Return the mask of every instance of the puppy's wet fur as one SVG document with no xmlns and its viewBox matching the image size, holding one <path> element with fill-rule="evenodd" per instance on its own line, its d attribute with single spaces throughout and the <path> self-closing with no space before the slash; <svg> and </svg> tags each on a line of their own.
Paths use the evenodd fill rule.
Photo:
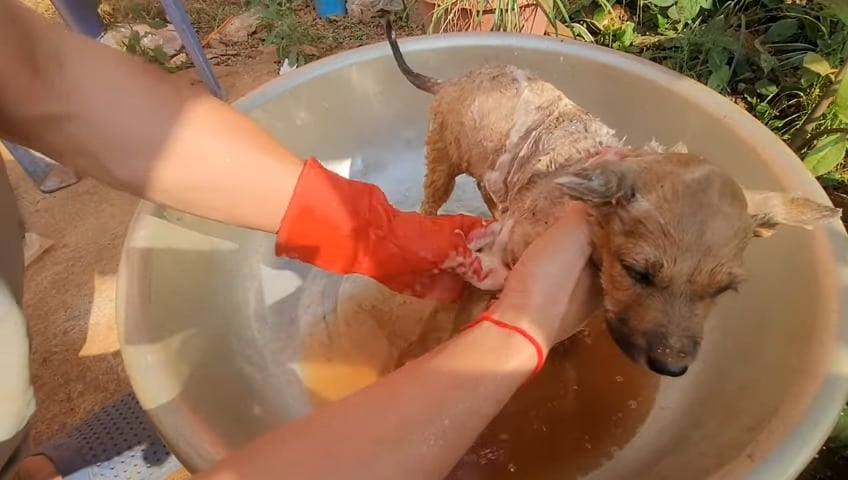
<svg viewBox="0 0 848 480">
<path fill-rule="evenodd" d="M 385 31 L 399 70 L 417 88 L 433 95 L 426 139 L 426 173 L 421 213 L 434 216 L 450 197 L 457 176 L 465 174 L 473 177 L 489 211 L 503 225 L 500 235 L 488 249 L 512 266 L 529 244 L 553 222 L 568 201 L 586 201 L 592 213 L 593 262 L 586 269 L 598 272 L 602 294 L 593 300 L 603 311 L 609 332 L 624 353 L 661 375 L 682 376 L 697 356 L 707 317 L 718 297 L 744 282 L 743 254 L 752 237 L 768 237 L 780 224 L 807 228 L 840 217 L 840 210 L 802 197 L 775 192 L 745 190 L 724 171 L 681 146 L 667 151 L 655 144 L 640 148 L 624 147 L 616 133 L 552 85 L 525 70 L 509 65 L 486 66 L 449 80 L 434 79 L 413 71 L 403 58 L 388 20 Z"/>
</svg>

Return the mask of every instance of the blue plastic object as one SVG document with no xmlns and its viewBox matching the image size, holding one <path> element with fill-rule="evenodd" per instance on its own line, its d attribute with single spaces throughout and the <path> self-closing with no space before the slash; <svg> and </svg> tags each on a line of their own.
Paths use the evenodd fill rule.
<svg viewBox="0 0 848 480">
<path fill-rule="evenodd" d="M 215 96 L 221 99 L 225 99 L 225 93 L 213 71 L 211 64 L 208 60 L 196 32 L 193 27 L 190 19 L 181 0 L 161 0 L 161 4 L 164 9 L 169 20 L 174 26 L 188 54 L 206 85 Z"/>
<path fill-rule="evenodd" d="M 324 18 L 332 16 L 344 16 L 346 13 L 346 4 L 345 0 L 314 0 L 317 15 L 321 18 Z"/>
<path fill-rule="evenodd" d="M 52 4 L 57 11 L 64 22 L 74 30 L 92 38 L 98 38 L 105 30 L 105 25 L 98 12 L 99 0 L 52 0 Z"/>
</svg>

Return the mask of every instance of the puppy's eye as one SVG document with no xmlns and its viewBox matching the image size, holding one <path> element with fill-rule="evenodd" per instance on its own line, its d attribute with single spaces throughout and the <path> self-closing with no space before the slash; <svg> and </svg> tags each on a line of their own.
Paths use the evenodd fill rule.
<svg viewBox="0 0 848 480">
<path fill-rule="evenodd" d="M 717 297 L 729 291 L 738 292 L 738 286 L 734 284 L 730 284 L 722 287 L 713 292 L 713 297 Z"/>
<path fill-rule="evenodd" d="M 653 286 L 654 280 L 652 273 L 624 262 L 620 262 L 623 269 L 634 282 L 642 286 Z"/>
</svg>

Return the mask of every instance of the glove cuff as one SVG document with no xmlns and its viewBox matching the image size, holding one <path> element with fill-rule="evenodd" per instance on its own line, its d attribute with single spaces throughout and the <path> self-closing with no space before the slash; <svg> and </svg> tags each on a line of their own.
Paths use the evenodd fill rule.
<svg viewBox="0 0 848 480">
<path fill-rule="evenodd" d="M 383 193 L 374 185 L 345 178 L 327 169 L 311 156 L 305 163 L 288 207 L 277 230 L 275 250 L 276 255 L 290 257 L 336 273 L 356 273 L 364 268 L 362 261 L 373 249 L 374 236 L 368 232 L 391 223 L 396 210 L 391 206 Z"/>
</svg>

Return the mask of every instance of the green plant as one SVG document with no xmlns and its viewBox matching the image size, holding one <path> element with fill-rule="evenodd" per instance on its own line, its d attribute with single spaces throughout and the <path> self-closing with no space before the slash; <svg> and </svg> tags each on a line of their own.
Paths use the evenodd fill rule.
<svg viewBox="0 0 848 480">
<path fill-rule="evenodd" d="M 571 30 L 575 38 L 639 55 L 686 75 L 729 97 L 752 114 L 784 140 L 802 157 L 807 168 L 816 176 L 840 176 L 842 162 L 848 146 L 848 83 L 842 82 L 848 51 L 848 1 L 834 0 L 791 2 L 784 0 L 618 0 L 572 0 L 567 2 L 540 3 L 554 26 L 561 22 Z M 495 30 L 519 30 L 518 0 L 491 0 L 496 17 Z M 434 22 L 451 19 L 463 7 L 477 6 L 478 20 L 484 0 L 445 0 L 435 8 Z"/>
<path fill-rule="evenodd" d="M 795 132 L 789 142 L 791 146 L 800 152 L 811 146 L 804 156 L 804 163 L 813 175 L 820 176 L 834 172 L 844 159 L 848 142 L 848 106 L 848 83 L 845 78 L 848 67 L 848 47 L 842 46 L 840 53 L 841 68 L 837 69 L 831 66 L 828 60 L 813 52 L 806 53 L 803 64 L 812 75 L 816 75 L 825 80 L 828 84 L 821 94 L 817 102 L 801 125 Z M 848 25 L 848 4 L 842 1 L 824 0 L 826 10 L 844 25 Z M 819 126 L 819 132 L 812 133 Z"/>
<path fill-rule="evenodd" d="M 521 31 L 523 24 L 520 14 L 520 6 L 518 0 L 443 0 L 434 4 L 433 14 L 428 29 L 428 33 L 447 30 L 457 30 L 465 28 L 465 22 L 469 21 L 474 25 L 480 25 L 485 8 L 491 8 L 494 14 L 494 21 L 491 31 L 512 32 Z M 472 12 L 474 18 L 468 19 L 463 17 L 468 12 Z"/>
<path fill-rule="evenodd" d="M 818 104 L 813 108 L 808 117 L 790 141 L 790 145 L 800 152 L 806 151 L 804 158 L 804 164 L 815 176 L 819 176 L 830 173 L 838 167 L 844 158 L 848 144 L 848 129 L 844 127 L 848 124 L 848 83 L 844 79 L 848 61 L 836 73 L 829 86 L 822 94 Z M 835 127 L 823 128 L 814 133 L 809 133 L 817 125 L 839 125 Z"/>
<path fill-rule="evenodd" d="M 183 69 L 188 65 L 186 61 L 176 65 L 172 64 L 171 59 L 167 52 L 163 49 L 161 45 L 155 45 L 153 48 L 145 46 L 143 40 L 151 34 L 150 32 L 140 32 L 132 28 L 127 37 L 121 44 L 126 52 L 139 57 L 150 63 L 158 65 L 167 71 L 174 72 Z M 164 22 L 151 22 L 150 26 L 153 28 L 160 28 L 164 26 Z"/>
<path fill-rule="evenodd" d="M 661 34 L 678 33 L 687 28 L 698 24 L 704 12 L 711 10 L 714 6 L 712 0 L 646 0 L 645 2 L 641 2 L 655 18 L 657 29 Z"/>
<path fill-rule="evenodd" d="M 572 26 L 568 20 L 564 0 L 442 0 L 435 3 L 432 17 L 427 29 L 428 33 L 447 30 L 461 30 L 472 26 L 479 27 L 487 10 L 493 14 L 491 32 L 521 32 L 524 27 L 522 7 L 532 6 L 537 8 L 546 18 L 553 31 L 556 35 L 565 34 L 560 29 L 562 25 L 557 21 L 566 18 L 564 25 Z M 466 17 L 470 12 L 471 18 Z"/>
<path fill-rule="evenodd" d="M 291 67 L 303 65 L 309 60 L 304 48 L 315 40 L 315 36 L 306 29 L 298 17 L 297 10 L 301 5 L 301 0 L 251 0 L 250 6 L 258 10 L 260 17 L 260 25 L 264 30 L 264 40 L 267 45 L 275 45 L 280 59 L 287 60 Z"/>
<path fill-rule="evenodd" d="M 827 444 L 832 447 L 848 447 L 848 405 L 846 405 L 840 413 L 840 415 L 836 425 L 828 439 Z"/>
<path fill-rule="evenodd" d="M 841 78 L 838 67 L 848 56 L 848 2 L 838 0 L 801 4 L 775 0 L 635 0 L 612 3 L 607 0 L 578 0 L 570 3 L 568 9 L 556 12 L 576 32 L 575 25 L 583 26 L 586 34 L 575 37 L 639 55 L 686 75 L 729 97 L 750 112 L 803 155 L 809 168 L 817 175 L 833 171 L 841 162 L 840 152 L 847 135 L 833 129 L 846 127 L 846 119 L 839 112 L 848 101 L 828 101 L 835 96 Z M 817 135 L 815 144 L 805 141 L 813 134 Z M 822 130 L 834 132 L 831 137 L 821 135 Z"/>
</svg>

